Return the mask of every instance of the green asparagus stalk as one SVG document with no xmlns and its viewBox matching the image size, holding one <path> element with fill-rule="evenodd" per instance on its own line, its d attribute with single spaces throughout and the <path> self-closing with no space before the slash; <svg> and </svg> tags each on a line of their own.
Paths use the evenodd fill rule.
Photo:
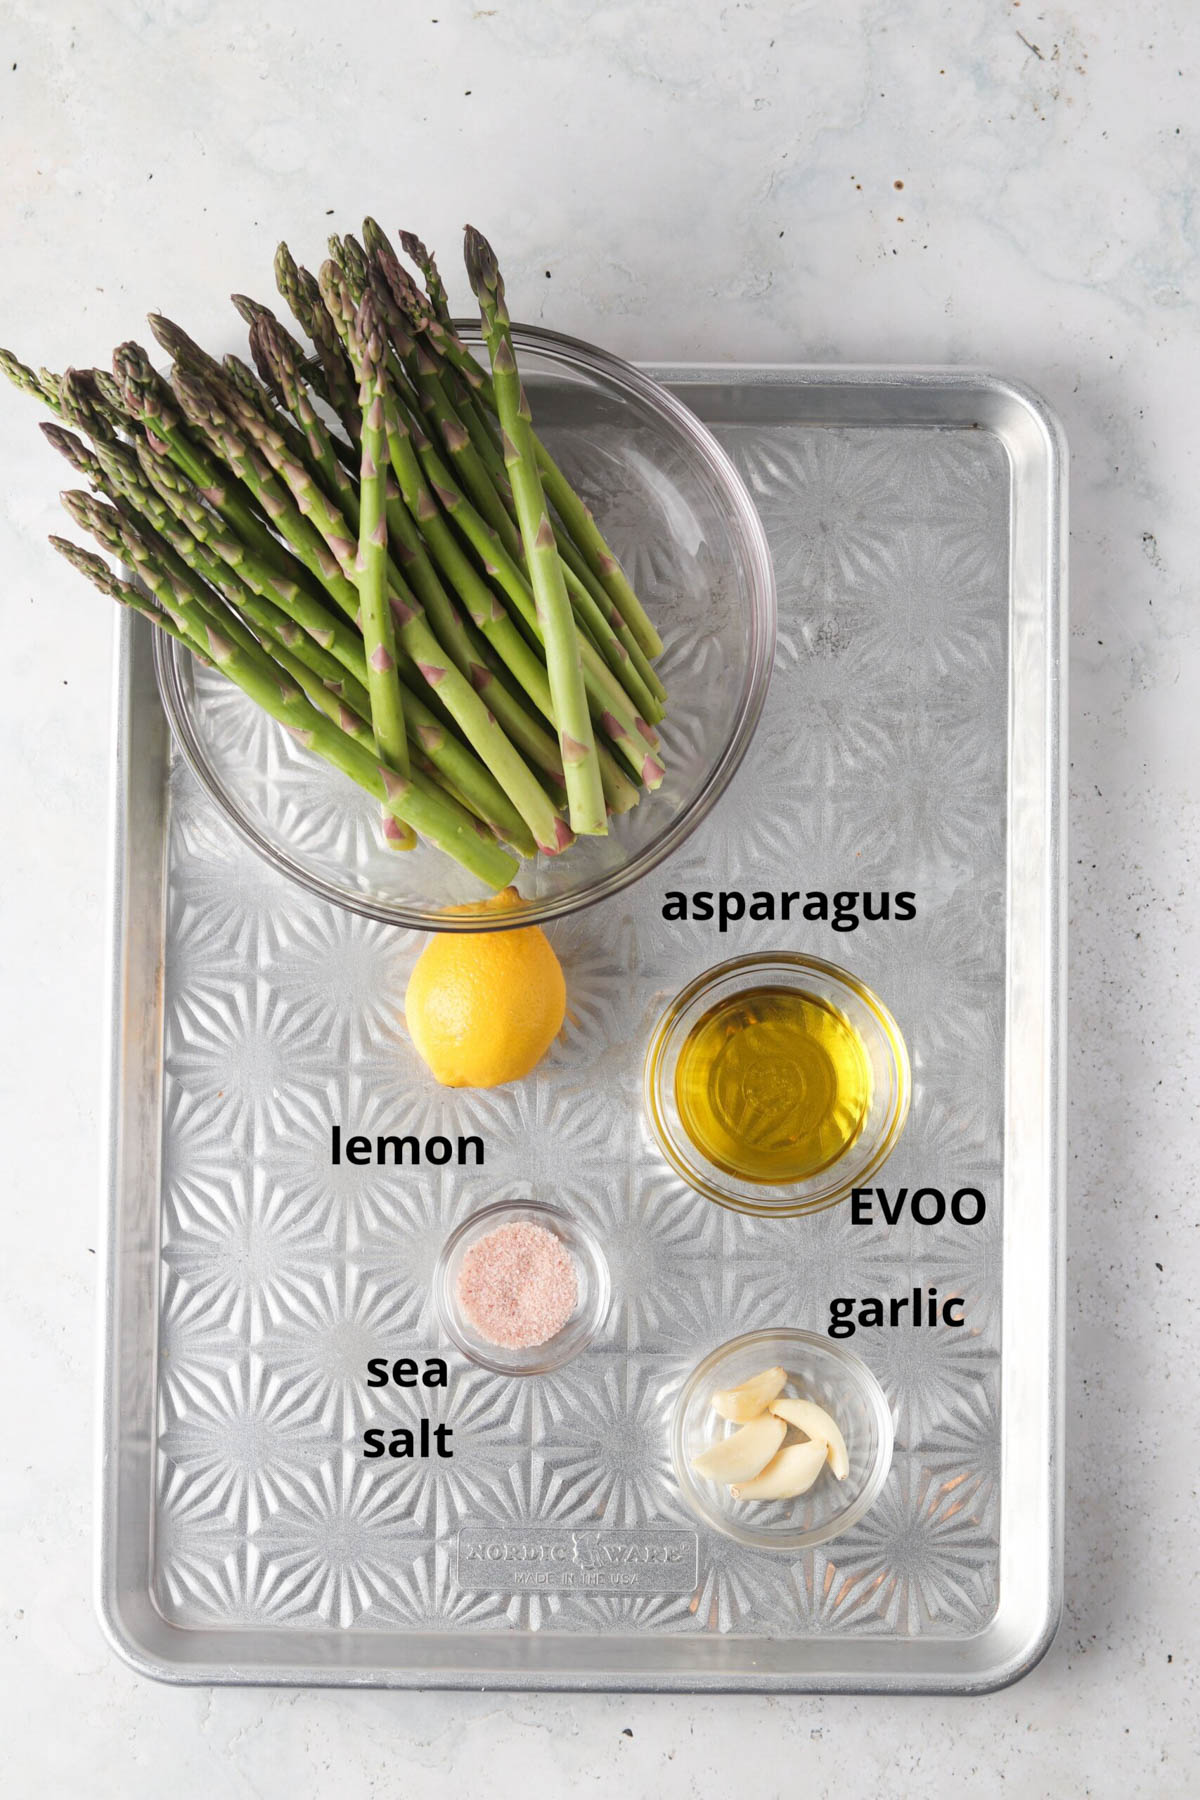
<svg viewBox="0 0 1200 1800">
<path fill-rule="evenodd" d="M 306 708 L 302 733 L 335 733 L 334 764 L 367 757 L 384 792 L 386 842 L 412 841 L 411 810 L 432 803 L 441 832 L 456 828 L 523 853 L 561 851 L 574 835 L 557 811 L 564 798 L 573 827 L 597 834 L 663 778 L 655 731 L 665 691 L 617 590 L 624 578 L 582 504 L 536 439 L 515 356 L 502 282 L 490 246 L 468 227 L 468 271 L 480 303 L 492 374 L 460 342 L 435 259 L 412 233 L 399 238 L 427 284 L 419 290 L 372 219 L 362 234 L 329 241 L 334 260 L 317 281 L 279 246 L 275 281 L 317 351 L 313 356 L 258 302 L 236 295 L 260 377 L 235 356 L 218 363 L 171 321 L 152 315 L 154 335 L 177 361 L 174 394 L 134 343 L 114 353 L 114 372 L 33 370 L 0 351 L 0 369 L 64 421 L 45 436 L 104 498 L 68 496 L 68 509 L 113 554 L 132 565 L 155 597 L 137 608 L 236 680 L 270 680 L 283 705 Z M 60 539 L 56 546 L 124 605 L 133 603 L 106 564 Z M 311 395 L 331 403 L 354 447 L 326 424 Z"/>
<path fill-rule="evenodd" d="M 304 455 L 307 451 L 304 438 L 291 421 L 283 416 L 269 391 L 240 358 L 229 354 L 220 362 L 211 356 L 176 322 L 159 313 L 150 313 L 148 322 L 155 339 L 179 367 L 189 370 L 207 382 L 219 393 L 232 388 L 280 431 L 294 454 Z"/>
<path fill-rule="evenodd" d="M 478 821 L 419 774 L 399 775 L 311 706 L 297 687 L 281 680 L 266 658 L 254 658 L 209 626 L 206 633 L 208 655 L 261 708 L 289 728 L 303 746 L 316 751 L 373 796 L 397 819 L 448 853 L 494 890 L 510 884 L 519 864 Z"/>
<path fill-rule="evenodd" d="M 243 540 L 277 566 L 285 567 L 279 546 L 263 517 L 255 510 L 248 490 L 238 481 L 230 479 L 186 427 L 170 387 L 153 368 L 141 347 L 130 341 L 114 351 L 113 367 L 127 412 L 153 437 L 164 445 L 168 455 L 200 489 Z"/>
<path fill-rule="evenodd" d="M 206 623 L 212 623 L 249 651 L 259 648 L 252 634 L 221 597 L 192 573 L 174 550 L 120 498 L 108 504 L 94 495 L 71 489 L 60 496 L 62 503 L 78 527 L 91 533 L 106 550 L 132 567 L 153 593 L 158 603 L 201 641 Z"/>
<path fill-rule="evenodd" d="M 452 320 L 452 313 L 446 292 L 434 256 L 415 234 L 403 230 L 398 233 L 402 248 L 420 270 L 424 278 L 428 299 L 434 315 L 448 325 Z"/>
<path fill-rule="evenodd" d="M 180 593 L 187 594 L 218 627 L 227 630 L 243 648 L 254 648 L 254 639 L 244 632 L 235 612 L 243 613 L 258 630 L 260 642 L 322 712 L 368 748 L 375 749 L 376 738 L 369 723 L 370 695 L 333 663 L 336 680 L 331 686 L 309 660 L 325 654 L 280 611 L 254 594 L 231 569 L 206 552 L 209 539 L 201 524 L 194 534 L 144 481 L 137 487 L 105 467 L 70 434 L 49 426 L 46 433 L 73 463 L 111 494 L 116 502 L 112 509 L 86 504 L 88 497 L 71 493 L 63 499 L 78 524 L 99 536 L 109 550 L 130 562 L 163 599 L 162 581 L 171 578 L 167 597 L 178 607 Z M 393 820 L 384 831 L 388 841 L 409 848 L 415 841 L 411 828 Z M 155 536 L 146 534 L 120 507 L 121 499 L 140 507 Z M 216 607 L 213 595 L 189 582 L 181 563 L 234 609 L 234 613 Z M 136 459 L 123 470 L 127 478 L 141 476 Z M 166 558 L 168 547 L 180 561 Z"/>
<path fill-rule="evenodd" d="M 404 479 L 396 458 L 412 458 L 413 448 L 428 476 L 435 497 L 478 554 L 488 574 L 496 580 L 537 643 L 545 643 L 543 620 L 524 574 L 499 543 L 495 534 L 473 510 L 418 426 L 407 427 L 389 412 L 389 447 L 403 487 Z M 582 674 L 589 710 L 624 755 L 636 774 L 654 788 L 661 782 L 663 771 L 657 755 L 658 737 L 589 641 L 579 643 Z M 433 499 L 424 502 L 418 497 L 415 501 L 423 528 L 436 536 L 446 531 Z M 548 680 L 539 687 L 531 681 L 526 687 L 549 718 L 555 717 Z M 500 630 L 494 626 L 487 634 L 504 653 Z M 503 640 L 510 644 L 514 634 L 508 630 Z M 509 663 L 520 678 L 521 669 Z"/>
<path fill-rule="evenodd" d="M 480 692 L 486 687 L 487 704 L 514 745 L 560 789 L 565 785 L 558 747 L 502 681 L 495 681 L 482 665 L 458 610 L 439 578 L 421 532 L 426 521 L 439 519 L 436 502 L 409 459 L 405 456 L 406 487 L 402 486 L 400 505 L 389 508 L 388 521 L 396 553 L 406 577 L 424 607 L 434 632 L 460 671 Z M 341 334 L 352 360 L 356 352 L 355 331 L 356 307 L 342 271 L 331 259 L 321 268 L 320 285 L 326 308 Z M 452 533 L 438 537 L 442 549 L 450 558 L 448 577 L 452 585 L 460 576 L 467 586 L 463 599 L 473 599 L 476 616 L 493 612 L 491 595 L 469 563 L 457 552 Z M 389 433 L 389 451 L 393 456 L 405 454 Z M 529 670 L 536 686 L 539 677 Z"/>
<path fill-rule="evenodd" d="M 529 658 L 517 634 L 513 633 L 441 520 L 434 495 L 445 504 L 490 573 L 496 573 L 491 561 L 496 535 L 467 503 L 422 430 L 411 435 L 428 481 L 414 463 L 401 412 L 393 415 L 397 429 L 389 429 L 389 444 L 403 498 L 427 538 L 441 570 L 462 595 L 475 622 L 498 646 L 507 664 L 546 716 L 551 717 L 548 680 Z M 586 680 L 597 717 L 618 727 L 614 735 L 629 752 L 637 751 L 637 767 L 646 753 L 638 732 L 637 706 L 644 702 L 654 718 L 662 715 L 654 700 L 637 685 L 632 708 L 619 681 L 613 682 L 590 644 L 582 649 Z M 329 311 L 342 325 L 352 358 L 355 354 L 350 298 L 341 271 L 331 263 L 322 270 L 321 285 Z M 369 287 L 391 321 L 393 340 L 401 356 L 413 350 L 384 285 L 372 280 Z M 517 586 L 516 600 L 529 624 L 534 620 L 533 600 L 520 572 L 509 562 L 503 571 Z M 454 633 L 431 611 L 444 642 L 456 653 Z M 411 389 L 401 388 L 414 416 L 419 406 Z M 492 495 L 506 526 L 512 525 L 495 490 Z M 657 746 L 657 738 L 643 726 L 639 727 L 652 750 Z M 662 779 L 658 764 L 649 769 L 651 782 Z M 516 535 L 516 553 L 522 555 L 520 537 Z"/>
<path fill-rule="evenodd" d="M 322 495 L 306 468 L 282 459 L 285 482 L 295 485 L 291 498 L 254 458 L 238 427 L 246 430 L 258 445 L 269 446 L 271 433 L 265 423 L 243 412 L 235 424 L 206 385 L 182 370 L 177 376 L 177 391 L 189 419 L 222 445 L 222 452 L 243 479 L 252 483 L 276 524 L 323 581 L 326 591 L 347 617 L 356 621 L 360 603 L 352 575 L 356 545 L 340 512 Z M 468 681 L 462 676 L 430 631 L 420 601 L 394 572 L 390 573 L 389 598 L 404 647 L 426 682 L 437 691 L 473 748 L 492 771 L 527 824 L 539 848 L 552 855 L 567 847 L 572 836 L 533 774 Z"/>
<path fill-rule="evenodd" d="M 269 571 L 260 571 L 260 593 L 240 573 L 254 562 L 215 516 L 205 508 L 196 489 L 188 493 L 183 478 L 162 484 L 160 463 L 147 446 L 138 446 L 146 465 L 125 445 L 116 444 L 98 449 L 98 486 L 117 500 L 123 499 L 138 510 L 157 534 L 187 566 L 249 622 L 260 642 L 270 639 L 270 652 L 296 675 L 309 697 L 336 717 L 337 703 L 369 717 L 370 704 L 366 686 L 321 643 L 300 627 L 286 607 L 305 606 L 290 584 L 272 581 Z M 321 631 L 327 644 L 338 629 L 353 646 L 352 656 L 342 649 L 347 662 L 365 675 L 364 647 L 355 633 L 331 620 L 332 632 Z M 285 603 L 282 607 L 265 595 L 273 595 Z"/>
<path fill-rule="evenodd" d="M 589 595 L 578 595 L 573 609 L 578 623 L 587 627 L 587 636 L 580 638 L 580 657 L 584 682 L 592 715 L 607 727 L 606 713 L 619 723 L 631 740 L 657 751 L 658 737 L 652 726 L 662 717 L 662 709 L 618 651 Z M 542 627 L 530 582 L 529 564 L 522 547 L 515 559 L 498 535 L 481 519 L 447 471 L 425 435 L 415 427 L 412 438 L 438 500 L 508 598 L 537 641 L 542 642 Z M 571 574 L 564 570 L 564 581 L 571 596 Z M 615 668 L 599 647 L 601 641 L 610 652 Z"/>
<path fill-rule="evenodd" d="M 528 574 L 511 491 L 501 454 L 484 432 L 470 430 L 472 417 L 478 422 L 473 406 L 456 406 L 442 380 L 438 364 L 423 343 L 414 343 L 377 260 L 372 264 L 392 341 L 420 396 L 420 409 L 433 435 L 442 443 L 457 469 L 463 489 L 510 556 Z M 572 608 L 638 711 L 653 726 L 663 717 L 664 687 L 622 617 L 565 531 L 560 526 L 556 534 Z M 439 478 L 431 471 L 435 489 Z"/>
<path fill-rule="evenodd" d="M 370 263 L 363 245 L 350 233 L 342 237 L 332 236 L 329 241 L 330 255 L 340 266 L 354 296 L 356 304 L 360 304 L 369 283 Z"/>
<path fill-rule="evenodd" d="M 324 373 L 329 402 L 344 422 L 354 418 L 357 401 L 357 385 L 350 362 L 326 312 L 317 283 L 308 270 L 297 264 L 286 244 L 281 242 L 277 249 L 274 267 L 277 287 L 299 325 L 313 342 Z"/>
<path fill-rule="evenodd" d="M 330 498 L 336 501 L 353 529 L 358 530 L 359 504 L 356 489 L 340 460 L 333 435 L 310 401 L 298 363 L 283 332 L 279 330 L 277 321 L 261 316 L 250 329 L 250 343 L 256 366 L 265 373 L 263 377 L 301 428 L 302 444 L 291 447 L 310 462 Z M 356 392 L 354 403 L 357 412 L 358 400 Z"/>
<path fill-rule="evenodd" d="M 176 322 L 157 312 L 151 312 L 147 317 L 147 322 L 156 341 L 172 360 L 221 386 L 224 376 L 220 362 L 206 351 Z"/>
<path fill-rule="evenodd" d="M 246 295 L 235 293 L 230 296 L 232 303 L 248 328 L 253 326 L 257 319 L 264 317 L 273 321 L 285 336 L 304 373 L 305 380 L 326 403 L 331 403 L 329 388 L 323 367 L 319 360 L 308 355 L 303 347 L 277 318 L 270 308 Z"/>
<path fill-rule="evenodd" d="M 181 570 L 162 563 L 132 523 L 87 495 L 63 497 L 76 521 L 96 533 L 116 554 L 130 556 L 161 607 L 161 614 L 143 604 L 139 608 L 178 637 L 233 679 L 262 709 L 290 729 L 304 746 L 315 750 L 379 800 L 404 826 L 432 841 L 493 888 L 507 885 L 518 867 L 515 859 L 502 849 L 492 832 L 422 774 L 401 775 L 314 706 L 277 660 L 268 655 L 213 596 L 209 596 Z M 76 554 L 76 565 L 95 576 Z"/>
<path fill-rule="evenodd" d="M 612 752 L 603 744 L 597 744 L 597 753 L 608 812 L 615 814 L 624 813 L 637 804 L 640 798 L 640 789 L 621 767 Z M 493 683 L 485 691 L 490 701 L 508 678 L 502 661 L 484 640 L 480 639 L 475 647 L 486 674 L 490 674 Z M 549 739 L 554 751 L 553 766 L 537 761 L 537 767 L 545 769 L 545 779 L 551 785 L 556 801 L 565 805 L 565 781 L 556 741 Z"/>
<path fill-rule="evenodd" d="M 538 621 L 545 649 L 554 710 L 567 781 L 570 819 L 575 831 L 598 835 L 606 831 L 605 807 L 581 662 L 581 645 L 563 578 L 534 453 L 529 409 L 516 364 L 502 281 L 494 256 L 483 238 L 473 230 L 468 237 L 468 274 L 479 301 L 492 364 L 497 410 L 506 439 L 505 455 L 536 602 Z"/>
<path fill-rule="evenodd" d="M 59 409 L 56 383 L 48 372 L 38 373 L 22 362 L 9 350 L 0 348 L 0 370 L 18 389 L 56 413 Z"/>
<path fill-rule="evenodd" d="M 183 524 L 208 546 L 260 599 L 281 612 L 324 660 L 310 659 L 310 665 L 335 689 L 339 681 L 361 692 L 365 701 L 366 668 L 362 640 L 357 631 L 298 584 L 278 574 L 225 528 L 218 517 L 207 511 L 200 491 L 165 457 L 157 455 L 148 444 L 137 444 L 136 451 L 145 479 Z M 308 655 L 289 634 L 281 639 L 298 654 Z"/>
<path fill-rule="evenodd" d="M 156 495 L 174 514 L 187 538 L 172 537 L 163 518 L 151 512 L 151 522 L 193 567 L 249 618 L 257 633 L 264 630 L 315 675 L 332 697 L 363 718 L 371 717 L 363 643 L 356 632 L 286 583 L 274 581 L 204 506 L 200 496 L 171 465 L 144 446 L 137 447 L 147 481 L 156 488 Z M 402 702 L 411 736 L 443 778 L 502 838 L 527 855 L 534 853 L 534 841 L 513 805 L 482 762 L 438 718 L 409 683 L 401 682 Z M 89 480 L 102 471 L 77 438 L 71 445 L 57 442 L 73 435 L 46 424 L 44 432 Z M 310 621 L 311 632 L 296 623 L 297 608 Z M 335 644 L 342 660 L 326 647 Z M 239 585 L 231 590 L 228 577 Z"/>
<path fill-rule="evenodd" d="M 280 432 L 292 453 L 301 458 L 311 455 L 308 435 L 284 410 L 267 384 L 240 358 L 227 353 L 219 367 L 225 384 L 233 389 L 241 399 L 254 407 L 264 419 Z M 318 478 L 325 482 L 329 491 L 334 494 L 352 490 L 346 471 L 335 458 L 333 471 L 318 470 Z"/>
<path fill-rule="evenodd" d="M 414 344 L 407 364 L 421 401 L 421 409 L 432 436 L 436 436 L 450 457 L 464 489 L 480 513 L 505 542 L 511 534 L 510 552 L 520 554 L 520 539 L 505 501 L 458 411 L 453 405 L 440 378 L 437 364 L 422 344 Z"/>
<path fill-rule="evenodd" d="M 382 754 L 395 767 L 407 773 L 408 753 L 401 697 L 396 671 L 394 623 L 388 601 L 387 536 L 385 501 L 386 438 L 384 433 L 383 340 L 372 320 L 364 317 L 360 379 L 360 406 L 362 425 L 359 538 L 355 572 L 360 602 L 360 623 L 366 651 L 372 722 Z"/>
<path fill-rule="evenodd" d="M 605 588 L 646 655 L 653 658 L 662 653 L 662 642 L 591 514 L 535 433 L 533 450 L 547 497 Z M 448 322 L 440 318 L 422 298 L 393 255 L 387 264 L 390 280 L 398 270 L 397 299 L 439 355 L 463 376 L 471 389 L 496 411 L 495 385 Z"/>
<path fill-rule="evenodd" d="M 116 442 L 118 428 L 111 410 L 101 398 L 88 371 L 69 369 L 58 379 L 56 409 L 62 421 L 90 438 L 94 445 Z"/>
<path fill-rule="evenodd" d="M 147 618 L 167 635 L 184 644 L 201 663 L 210 668 L 215 667 L 211 659 L 182 627 L 153 604 L 140 590 L 116 575 L 104 559 L 69 540 L 51 534 L 48 539 L 52 547 L 105 594 L 127 608 Z"/>
<path fill-rule="evenodd" d="M 506 592 L 536 643 L 543 642 L 542 622 L 525 576 L 463 494 L 421 427 L 407 425 L 396 409 L 389 409 L 389 448 L 403 494 L 451 581 L 471 583 L 471 571 L 461 574 L 461 558 L 437 508 L 437 501 L 461 530 L 489 574 Z M 590 710 L 628 761 L 632 770 L 652 788 L 662 781 L 662 764 L 655 754 L 659 740 L 592 643 L 581 643 L 579 650 Z M 547 718 L 554 718 L 549 683 L 538 666 L 529 669 L 520 639 L 488 604 L 488 590 L 484 589 L 470 609 L 473 615 L 493 613 L 487 633 Z"/>
<path fill-rule="evenodd" d="M 554 722 L 551 689 L 547 671 L 526 639 L 518 632 L 496 596 L 459 545 L 422 476 L 409 431 L 390 395 L 385 402 L 385 426 L 388 453 L 405 503 L 411 511 L 441 571 L 461 597 L 476 628 L 491 642 L 508 668 L 543 716 Z"/>
<path fill-rule="evenodd" d="M 637 675 L 658 706 L 658 718 L 662 717 L 667 690 L 651 661 L 574 541 L 560 523 L 556 528 L 560 556 L 564 562 L 568 587 L 572 596 L 572 601 L 581 617 L 591 617 L 592 610 L 583 599 L 584 592 L 590 596 L 595 608 L 606 623 L 609 636 L 614 639 L 628 660 L 628 665 Z M 610 652 L 605 648 L 606 659 L 611 660 Z M 653 723 L 658 721 L 647 713 Z"/>
<path fill-rule="evenodd" d="M 439 366 L 423 343 L 415 343 L 384 274 L 381 257 L 372 254 L 372 289 L 380 302 L 394 350 L 412 381 L 422 416 L 455 465 L 464 491 L 511 557 L 528 573 L 504 463 L 485 433 L 473 436 L 468 421 L 473 414 L 454 405 L 440 376 Z M 560 527 L 560 552 L 566 565 L 564 575 L 573 610 L 640 714 L 653 726 L 663 717 L 664 688 L 610 599 L 588 569 L 585 561 Z M 437 471 L 426 468 L 436 492 L 443 483 Z M 375 226 L 368 241 L 378 246 L 382 235 Z"/>
<path fill-rule="evenodd" d="M 105 480 L 103 471 L 97 457 L 76 434 L 55 423 L 42 421 L 39 428 L 45 437 L 55 449 L 67 459 L 76 471 L 95 486 L 101 486 Z"/>
<path fill-rule="evenodd" d="M 293 463 L 279 438 L 253 409 L 248 409 L 232 391 L 219 392 L 190 371 L 176 367 L 174 392 L 189 422 L 233 472 L 308 571 L 336 600 L 348 617 L 356 622 L 357 600 L 347 606 L 344 594 L 357 592 L 343 580 L 345 556 L 353 550 L 354 540 L 342 520 L 343 536 L 335 549 L 327 544 L 308 516 L 319 491 L 306 466 Z M 252 447 L 270 435 L 278 441 L 280 460 L 296 474 L 305 495 L 305 508 L 301 508 Z"/>
</svg>

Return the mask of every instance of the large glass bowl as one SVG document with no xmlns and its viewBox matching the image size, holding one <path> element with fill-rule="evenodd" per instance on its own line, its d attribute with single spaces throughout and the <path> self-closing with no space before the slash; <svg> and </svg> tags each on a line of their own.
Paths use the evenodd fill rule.
<svg viewBox="0 0 1200 1800">
<path fill-rule="evenodd" d="M 195 775 L 239 833 L 267 860 L 308 890 L 366 916 L 410 928 L 467 931 L 544 922 L 621 891 L 676 849 L 713 807 L 747 750 L 765 698 L 775 643 L 776 590 L 765 534 L 743 483 L 714 437 L 681 402 L 640 371 L 600 350 L 541 329 L 518 326 L 515 338 L 538 430 L 594 512 L 665 641 L 659 668 L 670 695 L 661 734 L 667 774 L 660 788 L 611 824 L 608 838 L 579 839 L 564 855 L 524 862 L 515 881 L 524 904 L 500 916 L 446 913 L 485 894 L 479 883 L 432 846 L 401 854 L 383 847 L 375 800 L 300 747 L 220 675 L 198 666 L 178 644 L 156 633 L 155 656 L 160 693 L 175 740 Z M 477 344 L 479 333 L 464 325 L 463 336 Z"/>
</svg>

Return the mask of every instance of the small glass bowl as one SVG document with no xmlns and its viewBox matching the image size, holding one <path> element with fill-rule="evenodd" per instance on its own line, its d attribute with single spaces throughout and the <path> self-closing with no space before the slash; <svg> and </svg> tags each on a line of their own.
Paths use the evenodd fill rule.
<svg viewBox="0 0 1200 1800">
<path fill-rule="evenodd" d="M 751 954 L 719 965 L 696 979 L 672 1001 L 653 1032 L 644 1067 L 644 1100 L 651 1126 L 661 1150 L 677 1173 L 696 1191 L 729 1208 L 760 1216 L 790 1216 L 822 1210 L 844 1199 L 855 1186 L 864 1185 L 893 1149 L 904 1127 L 910 1102 L 911 1074 L 907 1051 L 896 1020 L 876 995 L 853 975 L 826 961 L 794 952 Z M 762 987 L 785 987 L 816 996 L 837 1008 L 858 1032 L 867 1048 L 872 1070 L 872 1093 L 867 1115 L 856 1138 L 833 1164 L 801 1180 L 768 1183 L 742 1178 L 709 1161 L 686 1134 L 676 1101 L 675 1078 L 679 1056 L 691 1030 L 709 1009 L 735 993 Z"/>
<path fill-rule="evenodd" d="M 585 1349 L 599 1333 L 607 1315 L 611 1294 L 608 1266 L 598 1240 L 588 1228 L 553 1204 L 532 1200 L 501 1200 L 476 1211 L 456 1226 L 444 1244 L 433 1275 L 434 1300 L 443 1329 L 456 1346 L 474 1362 L 499 1374 L 539 1375 L 561 1367 Z M 528 1349 L 513 1349 L 491 1343 L 479 1333 L 460 1307 L 457 1290 L 458 1273 L 465 1253 L 483 1237 L 500 1226 L 512 1223 L 531 1223 L 549 1229 L 561 1242 L 575 1265 L 578 1287 L 576 1306 L 564 1327 L 546 1342 Z"/>
<path fill-rule="evenodd" d="M 671 1450 L 676 1478 L 687 1504 L 700 1519 L 729 1538 L 752 1548 L 793 1552 L 831 1541 L 862 1519 L 879 1497 L 891 1466 L 894 1434 L 890 1408 L 880 1383 L 861 1358 L 830 1339 L 798 1329 L 781 1328 L 750 1333 L 721 1345 L 695 1368 L 679 1394 L 673 1418 Z M 698 1476 L 690 1460 L 739 1427 L 721 1419 L 710 1406 L 712 1392 L 735 1385 L 779 1363 L 790 1376 L 784 1393 L 816 1401 L 831 1414 L 845 1437 L 850 1472 L 840 1483 L 827 1465 L 809 1492 L 792 1500 L 759 1502 L 735 1501 L 726 1485 Z"/>
</svg>

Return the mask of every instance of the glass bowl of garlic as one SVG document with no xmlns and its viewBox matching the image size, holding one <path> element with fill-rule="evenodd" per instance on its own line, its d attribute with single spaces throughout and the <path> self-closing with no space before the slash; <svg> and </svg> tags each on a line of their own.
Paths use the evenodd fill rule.
<svg viewBox="0 0 1200 1800">
<path fill-rule="evenodd" d="M 679 1488 L 691 1510 L 709 1526 L 752 1548 L 794 1552 L 831 1541 L 860 1521 L 879 1497 L 892 1464 L 893 1418 L 881 1385 L 861 1358 L 830 1339 L 799 1329 L 780 1328 L 750 1333 L 719 1346 L 692 1371 L 678 1396 L 672 1423 L 672 1457 Z"/>
</svg>

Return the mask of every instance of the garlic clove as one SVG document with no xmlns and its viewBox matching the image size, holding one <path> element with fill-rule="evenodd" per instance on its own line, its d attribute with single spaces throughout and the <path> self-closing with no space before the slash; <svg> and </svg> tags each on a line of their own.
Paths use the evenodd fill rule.
<svg viewBox="0 0 1200 1800">
<path fill-rule="evenodd" d="M 815 1439 L 781 1449 L 754 1478 L 730 1486 L 733 1498 L 746 1501 L 758 1501 L 793 1498 L 805 1493 L 813 1486 L 826 1462 L 827 1446 L 820 1440 Z"/>
<path fill-rule="evenodd" d="M 733 1422 L 745 1422 L 756 1418 L 765 1411 L 786 1385 L 787 1373 L 780 1365 L 759 1372 L 737 1387 L 713 1392 L 711 1406 L 721 1417 Z"/>
<path fill-rule="evenodd" d="M 759 1473 L 772 1459 L 782 1443 L 787 1429 L 785 1422 L 766 1413 L 744 1425 L 739 1430 L 715 1443 L 707 1450 L 691 1460 L 694 1471 L 708 1479 L 729 1483 L 748 1480 Z"/>
<path fill-rule="evenodd" d="M 805 1434 L 810 1439 L 826 1444 L 831 1471 L 840 1482 L 849 1472 L 848 1452 L 842 1433 L 831 1415 L 815 1402 L 805 1399 L 785 1397 L 771 1401 L 770 1412 Z"/>
</svg>

